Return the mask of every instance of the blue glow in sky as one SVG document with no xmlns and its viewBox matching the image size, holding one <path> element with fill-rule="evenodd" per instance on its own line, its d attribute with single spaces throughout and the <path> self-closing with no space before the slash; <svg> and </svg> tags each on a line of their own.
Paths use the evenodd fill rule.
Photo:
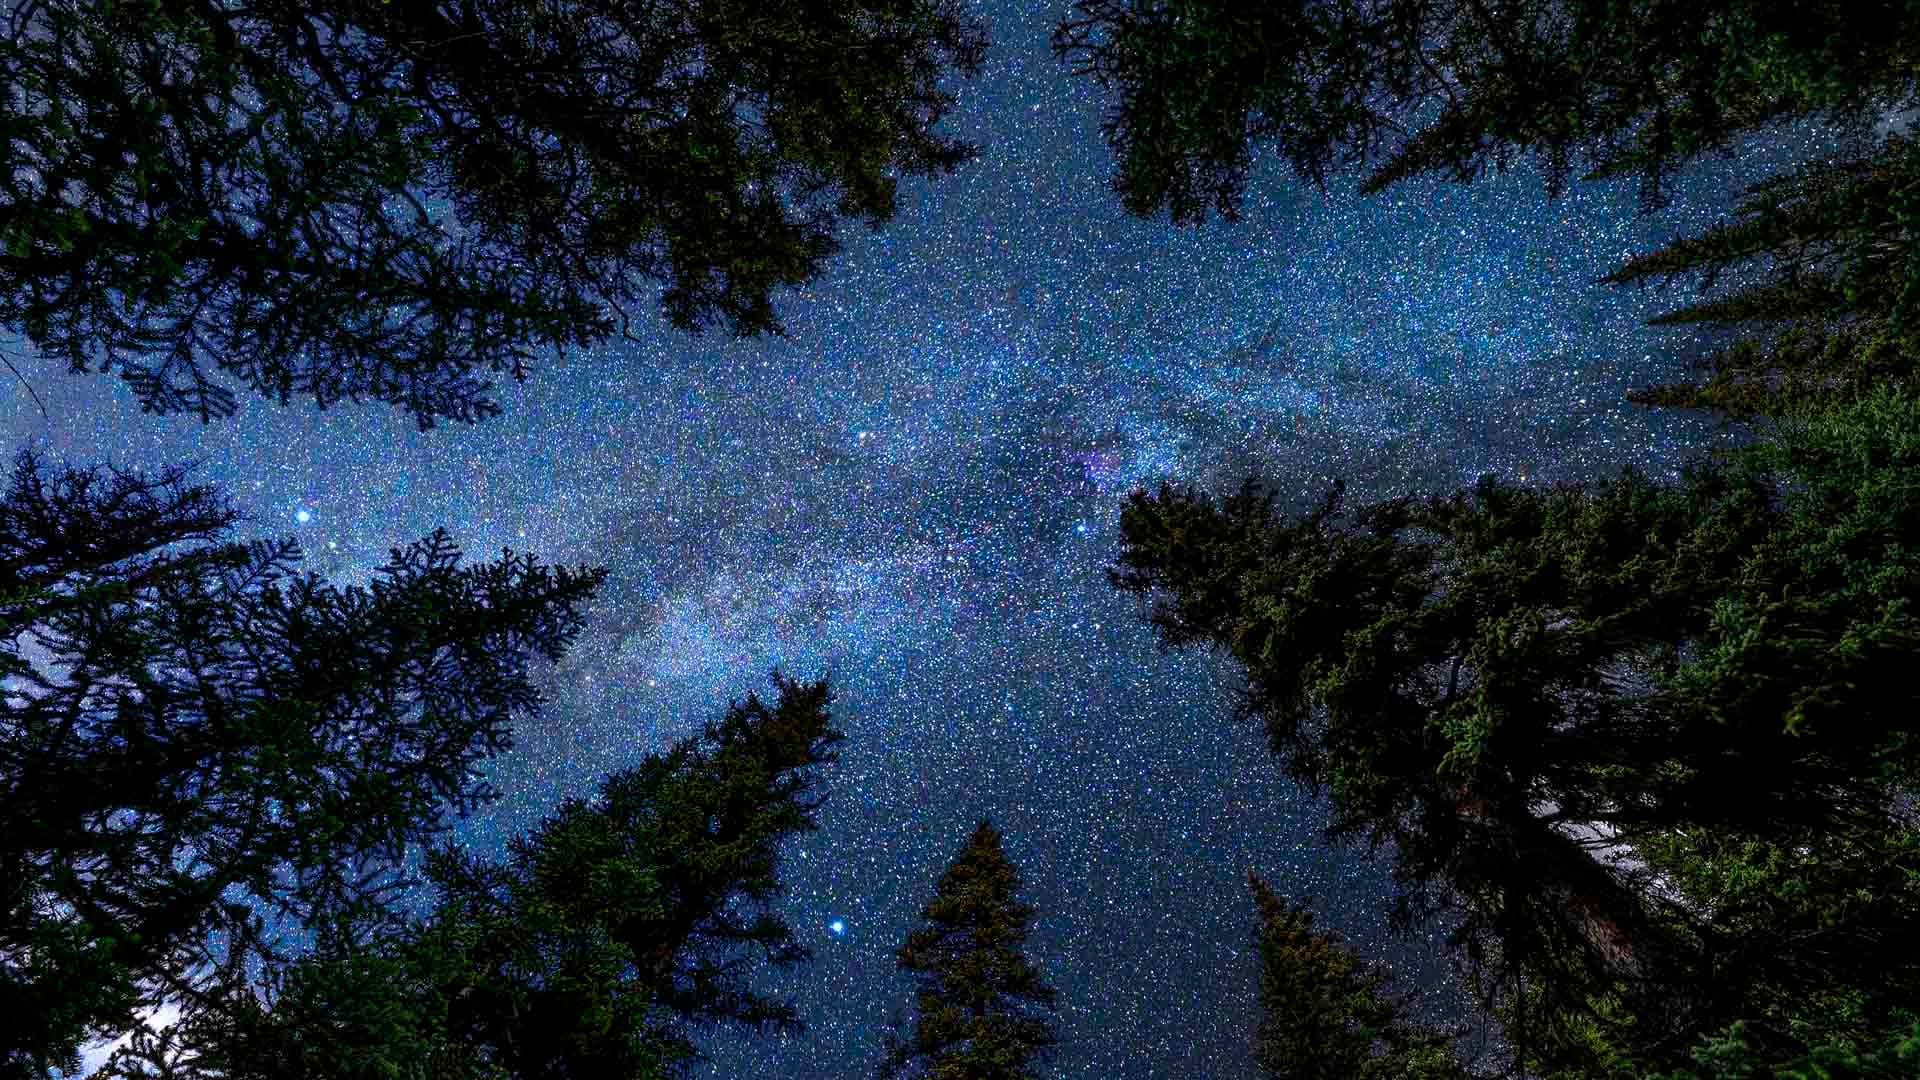
<svg viewBox="0 0 1920 1080">
<path fill-rule="evenodd" d="M 503 417 L 426 433 L 381 408 L 285 409 L 254 399 L 229 423 L 144 415 L 116 381 L 35 365 L 51 423 L 18 391 L 4 413 L 13 438 L 67 461 L 151 466 L 193 459 L 254 518 L 253 536 L 293 532 L 271 508 L 292 506 L 310 570 L 361 581 L 388 551 L 444 525 L 476 560 L 508 548 L 612 569 L 588 630 L 550 679 L 550 704 L 495 771 L 507 799 L 462 828 L 479 845 L 496 845 L 606 774 L 691 733 L 779 667 L 801 679 L 832 673 L 843 743 L 819 830 L 787 851 L 781 912 L 823 945 L 811 963 L 767 983 L 792 995 L 810 1029 L 784 1041 L 703 1035 L 712 1060 L 697 1077 L 846 1078 L 877 1063 L 884 1017 L 910 1000 L 893 958 L 947 863 L 981 816 L 993 818 L 1040 914 L 1028 952 L 1060 990 L 1062 1078 L 1249 1078 L 1254 984 L 1249 867 L 1287 893 L 1320 897 L 1325 922 L 1367 948 L 1381 939 L 1391 889 L 1384 867 L 1317 843 L 1322 809 L 1281 780 L 1259 734 L 1231 714 L 1232 673 L 1207 656 L 1160 654 L 1134 606 L 1104 584 L 1121 496 L 1145 482 L 1233 483 L 1253 471 L 1303 503 L 1344 475 L 1356 500 L 1458 488 L 1486 470 L 1540 482 L 1608 477 L 1630 462 L 1659 477 L 1728 440 L 1706 419 L 1627 406 L 1623 390 L 1686 376 L 1674 336 L 1639 325 L 1680 298 L 1590 285 L 1626 255 L 1715 220 L 1755 161 L 1816 146 L 1804 137 L 1696 172 L 1672 209 L 1639 218 L 1632 184 L 1581 187 L 1550 203 L 1530 169 L 1468 187 L 1421 181 L 1363 200 L 1343 181 L 1323 196 L 1274 171 L 1256 174 L 1243 222 L 1184 231 L 1124 217 L 1110 191 L 1095 88 L 1069 81 L 1045 46 L 1060 4 L 988 7 L 996 47 L 949 126 L 986 149 L 951 178 L 903 183 L 900 215 L 881 233 L 849 232 L 844 253 L 813 286 L 777 299 L 791 336 L 742 342 L 642 327 L 640 341 L 573 358 L 502 392 Z M 1403 977 L 1445 989 L 1445 963 L 1420 942 L 1396 947 Z"/>
</svg>

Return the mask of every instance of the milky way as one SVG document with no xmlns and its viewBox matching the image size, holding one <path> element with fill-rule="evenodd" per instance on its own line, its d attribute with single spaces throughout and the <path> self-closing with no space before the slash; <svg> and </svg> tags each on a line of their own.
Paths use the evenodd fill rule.
<svg viewBox="0 0 1920 1080">
<path fill-rule="evenodd" d="M 1280 779 L 1257 730 L 1232 715 L 1233 673 L 1212 657 L 1158 652 L 1135 607 L 1105 586 L 1124 492 L 1163 479 L 1213 485 L 1255 473 L 1302 502 L 1344 475 L 1356 500 L 1458 488 L 1484 472 L 1541 482 L 1608 477 L 1629 462 L 1657 476 L 1740 435 L 1698 416 L 1641 410 L 1621 402 L 1622 390 L 1686 376 L 1676 337 L 1638 324 L 1679 297 L 1589 284 L 1627 254 L 1712 221 L 1760 162 L 1818 147 L 1805 132 L 1698 170 L 1667 212 L 1637 217 L 1632 183 L 1581 187 L 1551 202 L 1531 169 L 1468 186 L 1419 181 L 1361 200 L 1347 178 L 1322 196 L 1270 167 L 1257 169 L 1243 222 L 1184 231 L 1124 217 L 1110 191 L 1095 88 L 1069 80 L 1045 49 L 1056 7 L 990 9 L 996 49 L 948 126 L 986 149 L 951 178 L 903 183 L 900 215 L 881 232 L 849 232 L 844 253 L 812 287 L 779 298 L 790 337 L 737 342 L 644 326 L 641 341 L 574 358 L 500 390 L 504 417 L 421 434 L 381 407 L 282 408 L 244 397 L 241 417 L 215 425 L 141 415 L 119 383 L 34 362 L 29 372 L 55 419 L 50 426 L 17 387 L 7 410 L 14 446 L 32 442 L 59 459 L 149 466 L 192 458 L 253 517 L 246 533 L 298 536 L 315 571 L 361 581 L 387 550 L 444 524 L 475 559 L 509 548 L 612 569 L 590 629 L 550 678 L 551 703 L 496 771 L 506 797 L 461 832 L 486 849 L 609 772 L 688 734 L 779 667 L 800 678 L 832 672 L 844 745 L 818 832 L 788 849 L 780 908 L 816 957 L 766 986 L 792 994 L 810 1028 L 784 1041 L 708 1034 L 698 1077 L 848 1077 L 871 1071 L 889 1015 L 909 1000 L 891 955 L 974 822 L 993 817 L 1040 913 L 1030 952 L 1061 991 L 1061 1077 L 1248 1077 L 1255 971 L 1245 873 L 1253 867 L 1286 893 L 1316 895 L 1325 920 L 1450 1000 L 1445 964 L 1426 939 L 1389 946 L 1382 932 L 1391 889 L 1383 866 L 1316 844 L 1321 807 Z"/>
</svg>

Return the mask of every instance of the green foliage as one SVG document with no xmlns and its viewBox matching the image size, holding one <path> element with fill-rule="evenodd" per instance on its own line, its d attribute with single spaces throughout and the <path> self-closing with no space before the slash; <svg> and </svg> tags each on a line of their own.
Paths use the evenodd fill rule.
<svg viewBox="0 0 1920 1080">
<path fill-rule="evenodd" d="M 982 821 L 939 881 L 935 897 L 923 911 L 924 924 L 910 934 L 898 953 L 899 968 L 919 976 L 913 1030 L 909 1039 L 890 1038 L 882 1075 L 923 1077 L 927 1080 L 1033 1080 L 1035 1059 L 1048 1054 L 1056 1041 L 1046 1011 L 1052 1009 L 1056 993 L 1022 952 L 1035 910 L 1017 900 L 1021 877 L 1002 851 L 1001 838 L 990 822 Z"/>
<path fill-rule="evenodd" d="M 794 684 L 775 675 L 781 699 L 771 710 L 752 695 L 694 742 L 684 743 L 664 758 L 648 760 L 635 775 L 619 774 L 605 785 L 606 813 L 624 828 L 646 821 L 656 830 L 655 872 L 670 902 L 658 919 L 630 921 L 625 930 L 637 952 L 653 959 L 655 991 L 662 1002 L 680 1014 L 706 1022 L 724 1021 L 779 1028 L 797 1023 L 792 1007 L 758 996 L 748 985 L 749 956 L 778 969 L 798 963 L 809 955 L 784 921 L 766 910 L 778 892 L 779 845 L 790 837 L 814 831 L 821 798 L 816 766 L 834 760 L 830 749 L 842 737 L 828 726 L 827 683 Z M 643 797 L 648 785 L 659 783 L 663 793 L 657 798 Z"/>
<path fill-rule="evenodd" d="M 1781 117 L 1817 115 L 1862 133 L 1876 107 L 1910 105 L 1916 98 L 1910 59 L 1920 50 L 1920 21 L 1905 0 L 1723 0 L 1713 3 L 1528 0 L 1435 4 L 1420 0 L 1304 0 L 1256 5 L 1220 0 L 1080 0 L 1054 33 L 1055 54 L 1117 94 L 1104 130 L 1119 160 L 1114 184 L 1130 212 L 1147 216 L 1166 209 L 1176 223 L 1198 223 L 1211 207 L 1227 218 L 1236 216 L 1254 145 L 1271 148 L 1301 177 L 1321 186 L 1337 168 L 1373 166 L 1361 190 L 1374 193 L 1404 178 L 1438 171 L 1465 181 L 1530 151 L 1557 193 L 1579 159 L 1593 177 L 1637 175 L 1647 204 L 1659 204 L 1675 169 Z"/>
<path fill-rule="evenodd" d="M 1807 319 L 1789 326 L 1769 341 L 1744 337 L 1707 355 L 1695 365 L 1708 376 L 1704 384 L 1672 383 L 1628 391 L 1625 399 L 1644 406 L 1712 410 L 1731 420 L 1814 416 L 1859 399 L 1879 385 L 1912 384 L 1914 358 L 1920 355 L 1920 345 L 1911 334 L 1893 331 L 1883 319 L 1865 319 L 1824 326 L 1824 313 L 1809 312 Z M 1797 314 L 1792 309 L 1755 313 L 1753 321 L 1789 318 Z M 1728 301 L 1737 305 L 1755 298 L 1747 297 Z"/>
<path fill-rule="evenodd" d="M 842 0 L 793 6 L 716 0 L 687 4 L 484 0 L 448 7 L 424 2 L 205 4 L 53 0 L 13 9 L 0 54 L 0 323 L 75 370 L 119 371 L 147 410 L 224 417 L 236 408 L 229 380 L 284 403 L 297 394 L 320 405 L 371 398 L 401 408 L 422 426 L 495 414 L 487 374 L 524 378 L 535 360 L 620 334 L 655 283 L 666 318 L 687 331 L 719 323 L 742 335 L 781 330 L 770 294 L 813 279 L 834 251 L 841 218 L 879 225 L 894 213 L 897 176 L 952 171 L 974 148 L 931 131 L 954 101 L 942 79 L 978 71 L 985 32 L 954 0 Z"/>
<path fill-rule="evenodd" d="M 1112 580 L 1123 590 L 1155 596 L 1151 619 L 1171 645 L 1205 641 L 1227 649 L 1248 667 L 1253 704 L 1292 777 L 1337 791 L 1336 812 L 1353 809 L 1352 827 L 1388 839 L 1429 793 L 1452 807 L 1463 787 L 1479 798 L 1528 802 L 1549 797 L 1586 812 L 1626 794 L 1609 790 L 1616 761 L 1591 757 L 1601 746 L 1652 737 L 1659 724 L 1636 703 L 1600 694 L 1620 663 L 1670 654 L 1707 621 L 1700 609 L 1771 524 L 1768 491 L 1761 483 L 1693 469 L 1687 489 L 1666 491 L 1629 470 L 1597 492 L 1512 489 L 1488 479 L 1449 498 L 1399 499 L 1345 514 L 1343 484 L 1297 522 L 1281 521 L 1268 497 L 1250 485 L 1222 501 L 1170 489 L 1132 496 L 1121 518 L 1125 546 Z M 1555 715 L 1578 725 L 1556 730 Z"/>
<path fill-rule="evenodd" d="M 1054 53 L 1074 64 L 1074 72 L 1119 89 L 1120 102 L 1103 129 L 1120 160 L 1114 186 L 1128 211 L 1146 217 L 1166 207 L 1177 224 L 1203 221 L 1209 205 L 1226 218 L 1236 218 L 1251 158 L 1249 140 L 1276 141 L 1299 174 L 1323 185 L 1331 169 L 1360 161 L 1381 147 L 1391 126 L 1364 90 L 1380 79 L 1379 58 L 1397 47 L 1399 30 L 1353 3 L 1252 5 L 1178 0 L 1150 5 L 1126 0 L 1083 0 L 1054 33 Z"/>
<path fill-rule="evenodd" d="M 1907 1027 L 1900 1013 L 1920 994 L 1920 836 L 1910 811 L 1886 794 L 1920 789 L 1912 719 L 1916 702 L 1907 672 L 1917 644 L 1911 613 L 1920 590 L 1912 525 L 1920 454 L 1920 407 L 1910 395 L 1881 387 L 1826 414 L 1781 421 L 1777 438 L 1735 452 L 1738 463 L 1791 477 L 1781 521 L 1714 608 L 1714 626 L 1695 659 L 1661 679 L 1676 709 L 1717 725 L 1776 724 L 1804 749 L 1789 766 L 1822 814 L 1728 830 L 1678 830 L 1637 845 L 1640 855 L 1696 910 L 1709 913 L 1721 977 L 1750 986 L 1746 1039 L 1769 1061 L 1824 1061 L 1822 1046 L 1864 1047 Z"/>
<path fill-rule="evenodd" d="M 1581 987 L 1578 1007 L 1565 1007 L 1566 996 L 1547 980 L 1552 976 L 1490 981 L 1470 972 L 1468 981 L 1479 998 L 1494 1003 L 1486 1015 L 1513 1039 L 1515 1057 L 1526 1063 L 1529 1076 L 1544 1080 L 1640 1080 L 1645 1068 L 1627 1053 L 1635 1039 L 1639 1020 L 1628 1001 L 1632 988 L 1619 980 L 1610 985 L 1588 983 Z M 1664 1007 L 1656 1001 L 1652 1009 Z"/>
<path fill-rule="evenodd" d="M 201 992 L 219 969 L 273 955 L 262 916 L 298 922 L 325 912 L 369 913 L 396 887 L 405 851 L 445 828 L 448 817 L 492 796 L 476 769 L 508 745 L 510 725 L 542 702 L 526 675 L 531 652 L 557 660 L 581 625 L 580 610 L 605 572 L 548 567 L 522 555 L 469 567 L 442 533 L 395 552 L 369 588 L 338 588 L 294 571 L 300 554 L 292 542 L 216 543 L 236 515 L 211 488 L 187 486 L 180 468 L 153 476 L 93 470 L 46 471 L 22 454 L 0 513 L 0 663 L 11 683 L 0 721 L 0 929 L 0 995 L 11 1021 L 0 1030 L 0 1062 L 11 1075 L 36 1076 L 66 1061 L 89 1039 L 127 1031 L 136 1005 Z"/>
<path fill-rule="evenodd" d="M 1566 1078 L 1672 1066 L 1700 1033 L 1739 1019 L 1766 1023 L 1768 1060 L 1787 1061 L 1830 1038 L 1871 1039 L 1920 988 L 1920 866 L 1903 800 L 1916 786 L 1911 614 L 1920 580 L 1911 561 L 1920 418 L 1913 399 L 1884 390 L 1826 416 L 1781 424 L 1780 439 L 1738 451 L 1719 467 L 1686 466 L 1679 486 L 1652 485 L 1629 468 L 1611 485 L 1514 490 L 1489 478 L 1448 498 L 1402 498 L 1346 512 L 1341 484 L 1310 512 L 1288 519 L 1252 484 L 1222 500 L 1166 488 L 1128 500 L 1116 586 L 1154 600 L 1149 615 L 1167 643 L 1219 646 L 1246 668 L 1249 709 L 1262 720 L 1289 776 L 1333 794 L 1332 834 L 1392 845 L 1403 927 L 1442 907 L 1459 912 L 1454 936 L 1486 1002 L 1504 1016 L 1531 1069 Z M 1565 830 L 1598 826 L 1649 864 L 1635 873 L 1608 866 Z"/>
<path fill-rule="evenodd" d="M 1894 1080 L 1920 1074 L 1920 1020 L 1902 1031 L 1893 1032 L 1870 1050 L 1842 1041 L 1822 1044 L 1810 1052 L 1788 1062 L 1770 1063 L 1755 1051 L 1745 1023 L 1735 1022 L 1722 1034 L 1705 1039 L 1693 1052 L 1698 1066 L 1650 1076 L 1646 1080 Z"/>
<path fill-rule="evenodd" d="M 1696 277 L 1706 291 L 1728 274 L 1745 282 L 1729 293 L 1690 304 L 1651 321 L 1653 325 L 1703 324 L 1738 329 L 1743 335 L 1699 364 L 1711 375 L 1705 386 L 1668 385 L 1632 392 L 1628 399 L 1642 404 L 1715 409 L 1735 418 L 1818 414 L 1863 397 L 1878 386 L 1911 382 L 1917 355 L 1914 299 L 1920 296 L 1920 245 L 1915 242 L 1920 192 L 1920 143 L 1891 135 L 1868 157 L 1808 165 L 1750 187 L 1732 221 L 1635 257 L 1601 281 L 1616 284 Z M 1770 340 L 1750 335 L 1755 327 L 1780 327 Z"/>
<path fill-rule="evenodd" d="M 1846 754 L 1845 766 L 1828 774 L 1833 785 L 1849 780 L 1914 782 L 1915 747 L 1910 745 L 1914 692 L 1903 671 L 1919 641 L 1912 613 L 1920 598 L 1920 548 L 1913 534 L 1913 507 L 1920 502 L 1920 398 L 1884 387 L 1828 415 L 1781 421 L 1777 437 L 1737 451 L 1740 468 L 1777 474 L 1792 481 L 1779 522 L 1712 607 L 1712 632 L 1698 659 L 1663 680 L 1670 695 L 1723 725 L 1756 713 L 1803 741 L 1816 736 L 1824 754 Z M 1874 768 L 1861 755 L 1878 755 Z"/>
<path fill-rule="evenodd" d="M 1339 169 L 1373 167 L 1361 190 L 1375 193 L 1406 177 L 1438 172 L 1466 182 L 1531 152 L 1557 194 L 1580 159 L 1590 179 L 1635 175 L 1647 207 L 1662 205 L 1676 169 L 1787 118 L 1820 117 L 1842 130 L 1838 152 L 1750 186 L 1732 221 L 1635 257 L 1601 281 L 1613 283 L 1698 276 L 1706 290 L 1728 273 L 1739 285 L 1653 320 L 1656 325 L 1705 324 L 1741 332 L 1695 360 L 1707 381 L 1638 388 L 1626 397 L 1641 405 L 1714 410 L 1734 419 L 1815 414 L 1856 399 L 1877 386 L 1911 381 L 1920 352 L 1920 145 L 1900 134 L 1871 139 L 1874 121 L 1920 104 L 1911 58 L 1920 54 L 1920 9 L 1905 0 L 1787 3 L 1776 0 L 1634 3 L 1594 0 L 1435 4 L 1420 0 L 1306 0 L 1255 6 L 1216 0 L 1081 0 L 1054 33 L 1055 53 L 1117 95 L 1103 129 L 1118 158 L 1114 185 L 1128 211 L 1148 217 L 1165 209 L 1177 225 L 1237 215 L 1255 147 L 1268 147 L 1318 187 Z"/>
<path fill-rule="evenodd" d="M 1367 964 L 1332 931 L 1314 932 L 1312 912 L 1277 895 L 1253 873 L 1248 874 L 1258 913 L 1258 944 L 1262 967 L 1259 996 L 1262 1012 L 1255 1040 L 1255 1060 L 1265 1074 L 1275 1080 L 1464 1080 L 1467 1074 L 1446 1045 L 1457 1034 L 1409 1022 L 1404 1016 L 1411 1002 L 1386 995 L 1388 976 L 1376 965 Z"/>
<path fill-rule="evenodd" d="M 1716 976 L 1747 988 L 1741 1016 L 1752 1032 L 1755 1050 L 1781 1062 L 1830 1042 L 1863 1045 L 1905 1025 L 1903 1010 L 1920 997 L 1920 914 L 1920 836 L 1908 822 L 1884 821 L 1858 824 L 1849 832 L 1804 829 L 1769 834 L 1690 830 L 1644 841 L 1636 851 L 1703 919 L 1703 931 L 1713 943 Z"/>
<path fill-rule="evenodd" d="M 314 950 L 271 974 L 265 993 L 243 976 L 191 1008 L 181 1022 L 116 1055 L 100 1080 L 166 1076 L 189 1080 L 524 1080 L 571 1077 L 647 1080 L 671 1075 L 698 1055 L 685 1026 L 723 1021 L 789 1029 L 799 1026 L 792 1008 L 752 988 L 757 974 L 799 963 L 807 954 L 767 905 L 778 894 L 778 846 L 816 826 L 818 767 L 833 760 L 828 685 L 792 683 L 774 674 L 780 700 L 771 708 L 752 695 L 695 737 L 605 780 L 595 800 L 569 799 L 530 834 L 511 841 L 505 861 L 486 861 L 447 846 L 432 854 L 425 869 L 436 900 L 423 918 L 329 924 Z"/>
</svg>

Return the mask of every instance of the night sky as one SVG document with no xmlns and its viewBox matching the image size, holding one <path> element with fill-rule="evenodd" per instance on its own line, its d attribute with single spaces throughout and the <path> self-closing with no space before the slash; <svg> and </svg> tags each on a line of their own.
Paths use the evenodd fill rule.
<svg viewBox="0 0 1920 1080">
<path fill-rule="evenodd" d="M 1060 990 L 1060 1077 L 1248 1077 L 1256 967 L 1245 872 L 1254 867 L 1284 893 L 1317 895 L 1324 921 L 1369 948 L 1382 943 L 1390 887 L 1384 865 L 1316 844 L 1321 808 L 1279 777 L 1258 730 L 1231 711 L 1237 674 L 1210 655 L 1159 653 L 1134 604 L 1105 585 L 1123 494 L 1160 478 L 1216 486 L 1255 472 L 1303 503 L 1344 474 L 1356 503 L 1412 491 L 1449 492 L 1486 472 L 1543 482 L 1610 477 L 1624 463 L 1673 478 L 1681 461 L 1746 437 L 1705 417 L 1628 406 L 1623 390 L 1685 376 L 1676 335 L 1638 325 L 1685 296 L 1590 286 L 1627 254 L 1713 221 L 1763 160 L 1818 151 L 1806 133 L 1694 171 L 1671 209 L 1641 218 L 1632 182 L 1582 187 L 1551 203 L 1531 166 L 1472 186 L 1417 181 L 1362 201 L 1349 177 L 1321 196 L 1268 162 L 1255 175 L 1242 223 L 1185 230 L 1125 217 L 1110 191 L 1097 88 L 1068 78 L 1045 44 L 1063 5 L 986 8 L 996 46 L 945 128 L 985 148 L 953 177 L 903 183 L 898 218 L 877 234 L 856 227 L 819 281 L 778 301 L 790 338 L 735 341 L 644 326 L 643 340 L 573 357 L 499 390 L 503 417 L 422 433 L 384 405 L 281 408 L 243 393 L 241 416 L 221 423 L 143 415 L 119 381 L 21 364 L 54 417 L 49 425 L 16 382 L 5 400 L 10 437 L 66 462 L 152 466 L 192 459 L 252 517 L 240 535 L 296 535 L 316 572 L 362 582 L 388 551 L 445 524 L 473 560 L 513 550 L 612 569 L 586 632 L 551 677 L 550 702 L 494 774 L 506 796 L 460 834 L 488 849 L 608 773 L 687 735 L 779 668 L 800 679 L 832 672 L 842 745 L 820 831 L 790 846 L 781 908 L 816 959 L 766 984 L 792 993 L 810 1029 L 785 1041 L 710 1034 L 696 1077 L 849 1077 L 871 1073 L 887 1018 L 910 998 L 891 956 L 975 821 L 993 817 L 1040 913 L 1029 953 Z M 1449 993 L 1445 960 L 1418 940 L 1390 950 L 1402 977 Z"/>
</svg>

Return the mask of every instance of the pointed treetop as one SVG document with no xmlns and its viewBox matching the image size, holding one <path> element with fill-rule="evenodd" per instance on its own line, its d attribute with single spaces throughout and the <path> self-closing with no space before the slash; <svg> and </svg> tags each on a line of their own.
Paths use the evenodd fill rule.
<svg viewBox="0 0 1920 1080">
<path fill-rule="evenodd" d="M 917 1016 L 910 1040 L 890 1040 L 882 1075 L 923 1077 L 934 1080 L 1022 1080 L 1034 1076 L 1030 1062 L 1056 1044 L 1048 1012 L 1056 993 L 1021 951 L 1036 910 L 1016 899 L 1021 883 L 1018 871 L 1005 855 L 998 830 L 983 819 L 939 881 L 934 899 L 923 910 L 924 925 L 910 935 L 898 954 L 899 967 L 922 976 L 915 1001 Z"/>
<path fill-rule="evenodd" d="M 1257 937 L 1262 966 L 1259 995 L 1262 1012 L 1255 1039 L 1255 1059 L 1266 1076 L 1288 1080 L 1351 1080 L 1356 1077 L 1404 1080 L 1464 1080 L 1467 1074 L 1446 1046 L 1456 1033 L 1408 1021 L 1412 997 L 1388 994 L 1388 977 L 1378 964 L 1365 962 L 1332 931 L 1315 931 L 1308 904 L 1288 902 L 1250 870 L 1247 878 L 1258 912 Z"/>
</svg>

